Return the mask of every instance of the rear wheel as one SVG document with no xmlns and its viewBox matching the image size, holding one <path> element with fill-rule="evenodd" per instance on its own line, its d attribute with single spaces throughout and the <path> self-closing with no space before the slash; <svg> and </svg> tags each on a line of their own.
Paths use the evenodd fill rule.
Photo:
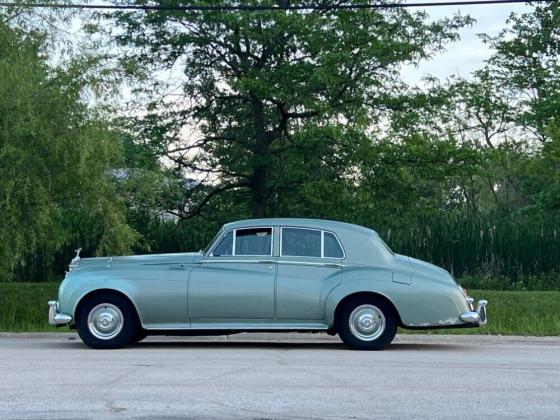
<svg viewBox="0 0 560 420">
<path fill-rule="evenodd" d="M 336 329 L 343 342 L 351 348 L 361 350 L 381 350 L 391 343 L 396 333 L 397 325 L 397 317 L 392 306 L 381 298 L 365 296 L 357 296 L 344 301 L 337 312 L 336 321 Z"/>
<path fill-rule="evenodd" d="M 135 338 L 139 329 L 135 309 L 129 301 L 121 296 L 109 293 L 96 295 L 89 298 L 78 306 L 76 321 L 76 326 L 81 339 L 87 346 L 97 349 L 112 349 L 124 347 L 130 344 Z"/>
</svg>

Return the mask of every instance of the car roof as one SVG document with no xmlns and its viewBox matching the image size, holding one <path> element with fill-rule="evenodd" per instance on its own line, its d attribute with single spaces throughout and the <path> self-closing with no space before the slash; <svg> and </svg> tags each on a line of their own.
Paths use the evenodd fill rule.
<svg viewBox="0 0 560 420">
<path fill-rule="evenodd" d="M 348 223 L 330 220 L 298 218 L 262 218 L 260 219 L 250 219 L 231 222 L 224 225 L 224 229 L 232 229 L 249 227 L 270 226 L 286 226 L 303 227 L 335 231 L 343 230 L 348 231 L 352 231 L 360 233 L 378 234 L 374 230 L 364 227 Z"/>
</svg>

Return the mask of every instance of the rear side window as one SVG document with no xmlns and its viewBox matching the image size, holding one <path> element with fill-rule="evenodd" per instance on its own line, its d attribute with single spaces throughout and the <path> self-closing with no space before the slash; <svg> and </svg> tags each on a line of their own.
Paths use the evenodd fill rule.
<svg viewBox="0 0 560 420">
<path fill-rule="evenodd" d="M 343 258 L 343 251 L 336 237 L 332 233 L 328 232 L 324 232 L 324 257 L 333 258 Z"/>
<path fill-rule="evenodd" d="M 267 256 L 272 255 L 272 228 L 252 228 L 250 229 L 240 229 L 235 231 L 235 255 Z"/>
<path fill-rule="evenodd" d="M 281 256 L 286 256 L 338 258 L 344 258 L 344 252 L 335 234 L 321 230 L 304 228 L 287 227 L 281 229 Z"/>
<path fill-rule="evenodd" d="M 293 228 L 282 228 L 282 256 L 296 256 L 321 257 L 321 231 L 316 230 Z"/>
</svg>

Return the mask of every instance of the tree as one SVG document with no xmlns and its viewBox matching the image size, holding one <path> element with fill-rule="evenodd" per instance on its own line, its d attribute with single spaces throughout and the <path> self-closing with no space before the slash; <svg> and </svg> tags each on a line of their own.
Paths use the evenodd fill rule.
<svg viewBox="0 0 560 420">
<path fill-rule="evenodd" d="M 495 37 L 484 37 L 487 43 L 496 51 L 489 61 L 490 68 L 494 76 L 499 79 L 502 86 L 514 93 L 517 103 L 515 108 L 518 124 L 531 131 L 538 140 L 545 141 L 548 137 L 547 127 L 554 123 L 558 124 L 560 116 L 560 67 L 558 63 L 560 55 L 560 6 L 555 2 L 544 5 L 537 5 L 532 12 L 519 15 L 512 15 L 509 20 L 510 27 L 502 31 Z"/>
<path fill-rule="evenodd" d="M 446 42 L 457 39 L 457 29 L 469 23 L 469 18 L 459 16 L 435 22 L 427 22 L 425 14 L 399 10 L 337 10 L 328 6 L 346 2 L 323 0 L 310 2 L 325 7 L 314 12 L 272 11 L 224 13 L 204 12 L 151 11 L 146 13 L 120 13 L 108 15 L 118 29 L 116 37 L 122 48 L 122 64 L 134 75 L 144 78 L 156 71 L 168 70 L 173 74 L 182 73 L 179 88 L 173 91 L 173 103 L 166 97 L 151 102 L 136 125 L 140 138 L 172 162 L 178 173 L 205 177 L 199 188 L 187 190 L 178 213 L 182 219 L 199 214 L 215 196 L 233 191 L 250 203 L 250 214 L 255 218 L 282 211 L 277 198 L 288 191 L 305 188 L 305 184 L 324 174 L 323 182 L 335 182 L 353 169 L 353 162 L 343 160 L 356 154 L 344 152 L 348 143 L 361 141 L 368 130 L 383 114 L 398 91 L 398 72 L 402 63 L 416 62 L 441 50 Z M 274 4 L 267 0 L 254 0 L 245 3 L 255 5 Z M 190 142 L 185 140 L 186 130 L 195 134 Z M 182 3 L 155 1 L 166 6 Z M 335 176 L 332 170 L 334 160 L 339 172 Z M 151 93 L 151 87 L 144 90 L 144 97 Z M 211 185 L 210 191 L 199 192 Z M 147 78 L 161 82 L 161 78 Z"/>
<path fill-rule="evenodd" d="M 36 31 L 28 32 L 10 27 L 0 16 L 0 159 L 0 281 L 12 278 L 15 272 L 24 270 L 25 264 L 42 254 L 51 263 L 54 255 L 65 248 L 81 246 L 91 253 L 125 252 L 136 239 L 136 233 L 127 225 L 121 200 L 115 196 L 112 171 L 122 165 L 120 140 L 118 135 L 87 103 L 83 95 L 91 65 L 89 58 L 74 59 L 65 67 L 53 67 L 48 64 L 44 34 Z"/>
</svg>

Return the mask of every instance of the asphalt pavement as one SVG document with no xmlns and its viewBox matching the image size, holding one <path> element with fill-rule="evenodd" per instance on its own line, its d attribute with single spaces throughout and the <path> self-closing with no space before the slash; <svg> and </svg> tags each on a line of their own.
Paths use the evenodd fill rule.
<svg viewBox="0 0 560 420">
<path fill-rule="evenodd" d="M 177 338 L 154 337 L 127 349 L 103 351 L 89 349 L 72 333 L 50 334 L 19 334 L 1 333 L 0 338 L 0 419 L 86 418 L 197 419 L 227 418 L 274 419 L 297 418 L 307 419 L 442 418 L 560 418 L 560 337 L 539 338 L 533 337 L 398 335 L 392 346 L 381 352 L 348 351 L 337 338 L 321 334 L 242 334 L 229 336 Z"/>
</svg>

